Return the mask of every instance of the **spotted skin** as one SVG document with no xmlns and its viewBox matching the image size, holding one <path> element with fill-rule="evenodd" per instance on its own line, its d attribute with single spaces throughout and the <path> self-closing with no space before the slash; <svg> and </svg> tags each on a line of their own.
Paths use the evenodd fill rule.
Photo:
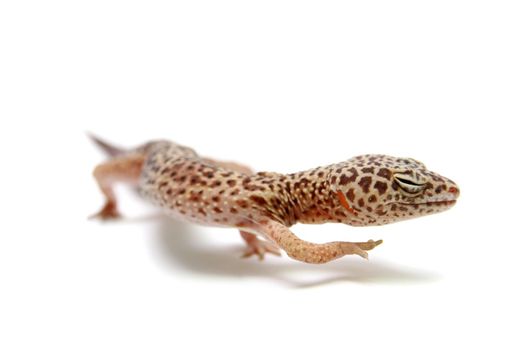
<svg viewBox="0 0 525 350">
<path fill-rule="evenodd" d="M 332 222 L 358 226 L 380 225 L 444 211 L 454 205 L 459 194 L 459 187 L 452 181 L 427 169 L 423 163 L 409 158 L 400 158 L 384 155 L 363 155 L 335 164 L 290 174 L 267 172 L 253 173 L 248 167 L 234 163 L 217 161 L 201 157 L 192 149 L 166 141 L 154 141 L 130 151 L 120 151 L 115 147 L 95 138 L 96 142 L 111 155 L 110 159 L 96 168 L 94 174 L 107 200 L 106 205 L 96 216 L 104 219 L 118 217 L 116 198 L 111 189 L 115 182 L 127 182 L 137 186 L 144 197 L 177 219 L 204 225 L 238 228 L 247 245 L 245 256 L 257 255 L 261 258 L 267 253 L 279 254 L 279 249 L 284 250 L 291 258 L 308 263 L 324 263 L 348 254 L 356 254 L 366 258 L 368 252 L 383 241 L 353 242 L 332 242 L 321 244 L 311 243 L 300 239 L 291 232 L 289 227 L 297 223 L 316 224 Z"/>
</svg>

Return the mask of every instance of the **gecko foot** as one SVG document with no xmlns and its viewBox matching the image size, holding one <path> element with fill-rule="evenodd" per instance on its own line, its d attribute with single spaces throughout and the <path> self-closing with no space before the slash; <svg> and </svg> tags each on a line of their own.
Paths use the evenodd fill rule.
<svg viewBox="0 0 525 350">
<path fill-rule="evenodd" d="M 90 216 L 89 219 L 93 219 L 110 220 L 117 219 L 121 217 L 121 215 L 118 211 L 115 203 L 111 202 L 107 202 L 103 208 L 98 212 Z"/>
<path fill-rule="evenodd" d="M 368 255 L 367 250 L 371 250 L 382 243 L 382 240 L 374 241 L 375 240 L 370 240 L 366 242 L 355 242 L 357 243 L 349 242 L 341 242 L 341 246 L 346 255 L 355 254 L 360 256 L 365 259 L 368 259 Z"/>
<path fill-rule="evenodd" d="M 256 255 L 260 258 L 258 259 L 263 261 L 265 253 L 274 254 L 272 255 L 281 256 L 279 248 L 273 244 L 269 242 L 262 240 L 258 239 L 257 237 L 253 237 L 253 238 L 246 241 L 247 246 L 241 258 L 246 258 Z"/>
</svg>

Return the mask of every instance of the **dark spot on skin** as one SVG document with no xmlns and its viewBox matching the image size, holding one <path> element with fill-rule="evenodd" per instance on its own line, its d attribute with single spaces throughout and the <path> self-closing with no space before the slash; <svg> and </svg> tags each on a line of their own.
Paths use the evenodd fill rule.
<svg viewBox="0 0 525 350">
<path fill-rule="evenodd" d="M 368 199 L 369 202 L 372 203 L 377 201 L 377 197 L 375 195 L 371 195 Z"/>
<path fill-rule="evenodd" d="M 374 184 L 374 188 L 378 190 L 379 195 L 383 195 L 386 192 L 387 188 L 387 184 L 384 182 L 378 181 Z M 391 194 L 390 196 L 389 194 L 390 198 L 388 199 L 391 199 Z"/>
<path fill-rule="evenodd" d="M 242 208 L 247 208 L 248 206 L 248 205 L 247 201 L 240 199 L 241 200 L 237 200 L 237 204 Z"/>
<path fill-rule="evenodd" d="M 435 193 L 439 194 L 440 193 L 445 189 L 445 185 L 440 185 L 436 187 L 435 192 Z"/>
<path fill-rule="evenodd" d="M 221 181 L 218 180 L 214 181 L 211 185 L 211 187 L 219 187 L 221 185 Z"/>
<path fill-rule="evenodd" d="M 238 211 L 235 207 L 231 207 L 233 208 L 230 208 L 230 212 L 233 214 L 239 213 L 238 212 Z"/>
<path fill-rule="evenodd" d="M 399 189 L 399 185 L 398 185 L 397 181 L 393 181 L 392 184 L 392 188 L 393 190 L 397 190 Z"/>
<path fill-rule="evenodd" d="M 386 179 L 389 180 L 391 179 L 392 173 L 389 169 L 385 168 L 382 168 L 378 171 L 377 175 Z"/>
<path fill-rule="evenodd" d="M 214 172 L 212 171 L 207 171 L 209 172 L 205 172 L 204 175 L 206 177 L 211 179 L 214 175 Z"/>
<path fill-rule="evenodd" d="M 199 176 L 193 175 L 195 176 L 192 176 L 190 180 L 190 184 L 193 185 L 197 184 L 200 180 Z"/>
<path fill-rule="evenodd" d="M 399 209 L 400 210 L 405 212 L 408 211 L 408 210 L 409 209 L 404 206 L 400 206 Z"/>
<path fill-rule="evenodd" d="M 355 168 L 351 168 L 350 170 L 349 168 L 349 172 L 353 174 L 350 177 L 350 181 L 354 182 L 357 178 L 358 174 L 358 172 Z"/>
<path fill-rule="evenodd" d="M 198 212 L 205 216 L 207 215 L 205 211 L 204 212 L 203 208 L 199 208 Z"/>
<path fill-rule="evenodd" d="M 168 185 L 168 184 L 165 180 L 164 182 L 162 182 L 159 184 L 159 188 L 161 188 Z"/>
<path fill-rule="evenodd" d="M 391 209 L 392 211 L 396 211 L 397 209 L 397 205 L 396 204 L 392 204 Z"/>
<path fill-rule="evenodd" d="M 262 197 L 253 195 L 249 197 L 251 198 L 250 199 L 259 205 L 263 206 L 267 204 L 266 200 Z"/>
<path fill-rule="evenodd" d="M 243 188 L 248 191 L 251 191 L 264 190 L 264 188 L 253 184 L 243 184 Z"/>
<path fill-rule="evenodd" d="M 360 198 L 358 202 L 358 204 L 360 207 L 364 207 L 365 203 L 364 205 L 364 201 L 363 198 Z"/>
<path fill-rule="evenodd" d="M 220 197 L 218 196 L 213 196 L 212 199 L 212 201 L 217 202 L 221 201 L 220 200 Z"/>
<path fill-rule="evenodd" d="M 181 195 L 185 193 L 186 191 L 186 189 L 184 188 L 182 188 L 178 190 L 178 194 Z"/>
<path fill-rule="evenodd" d="M 383 207 L 380 207 L 376 209 L 376 214 L 380 215 L 378 216 L 383 216 L 387 214 L 387 210 L 386 212 Z"/>
<path fill-rule="evenodd" d="M 347 185 L 350 181 L 350 176 L 349 178 L 346 174 L 343 174 L 340 176 L 339 185 L 345 186 L 343 185 Z"/>
<path fill-rule="evenodd" d="M 339 210 L 337 210 L 333 213 L 337 216 L 344 217 L 346 217 L 346 214 L 343 212 Z"/>
<path fill-rule="evenodd" d="M 348 199 L 352 202 L 354 201 L 355 197 L 354 189 L 352 188 L 351 188 L 347 191 L 346 195 Z"/>
<path fill-rule="evenodd" d="M 236 185 L 236 181 L 234 180 L 228 180 L 227 183 L 230 187 L 232 187 Z"/>
<path fill-rule="evenodd" d="M 434 174 L 429 174 L 430 177 L 436 182 L 444 182 L 444 179 Z"/>
<path fill-rule="evenodd" d="M 188 200 L 191 201 L 195 202 L 200 200 L 200 195 L 197 193 L 191 193 Z"/>
<path fill-rule="evenodd" d="M 361 169 L 362 173 L 374 173 L 374 168 L 372 167 L 366 167 Z"/>
<path fill-rule="evenodd" d="M 358 184 L 360 185 L 363 190 L 364 193 L 368 193 L 369 191 L 370 186 L 372 181 L 372 179 L 370 176 L 366 176 L 362 178 L 361 179 Z"/>
<path fill-rule="evenodd" d="M 171 188 L 169 189 L 168 189 L 166 193 L 168 194 L 166 195 L 172 195 L 173 191 Z"/>
<path fill-rule="evenodd" d="M 317 173 L 318 178 L 319 177 L 323 177 L 324 176 L 324 172 L 323 171 L 319 171 L 321 172 Z"/>
<path fill-rule="evenodd" d="M 222 213 L 223 212 L 222 209 L 218 208 L 219 207 L 214 207 L 213 209 L 215 213 Z"/>
</svg>

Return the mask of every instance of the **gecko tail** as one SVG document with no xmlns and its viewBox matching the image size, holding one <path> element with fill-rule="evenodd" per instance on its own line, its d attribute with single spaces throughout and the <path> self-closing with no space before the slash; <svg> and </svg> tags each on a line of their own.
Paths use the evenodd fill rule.
<svg viewBox="0 0 525 350">
<path fill-rule="evenodd" d="M 87 135 L 91 140 L 109 156 L 111 157 L 115 157 L 123 154 L 126 153 L 126 150 L 122 148 L 113 145 L 98 137 L 93 134 L 88 132 Z"/>
</svg>

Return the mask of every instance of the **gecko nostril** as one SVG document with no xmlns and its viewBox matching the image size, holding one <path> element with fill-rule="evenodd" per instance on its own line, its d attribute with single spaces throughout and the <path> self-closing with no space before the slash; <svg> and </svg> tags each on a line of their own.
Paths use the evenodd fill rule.
<svg viewBox="0 0 525 350">
<path fill-rule="evenodd" d="M 448 192 L 453 194 L 457 194 L 459 193 L 459 189 L 456 187 L 450 187 L 448 191 Z"/>
</svg>

